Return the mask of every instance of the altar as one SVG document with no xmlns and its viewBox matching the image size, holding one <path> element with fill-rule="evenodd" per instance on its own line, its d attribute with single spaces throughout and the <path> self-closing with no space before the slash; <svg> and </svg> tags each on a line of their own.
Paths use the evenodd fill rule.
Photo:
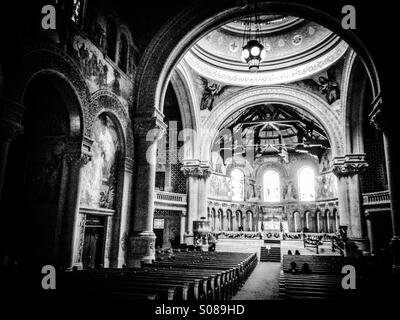
<svg viewBox="0 0 400 320">
<path fill-rule="evenodd" d="M 273 233 L 288 232 L 288 224 L 286 218 L 285 220 L 284 207 L 282 206 L 260 206 L 260 213 L 259 217 L 258 226 L 259 230 L 265 233 Z"/>
</svg>

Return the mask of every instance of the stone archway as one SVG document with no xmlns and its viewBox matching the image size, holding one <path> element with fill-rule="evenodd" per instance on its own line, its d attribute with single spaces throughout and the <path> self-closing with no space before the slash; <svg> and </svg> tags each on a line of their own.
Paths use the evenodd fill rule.
<svg viewBox="0 0 400 320">
<path fill-rule="evenodd" d="M 19 263 L 24 264 L 52 264 L 65 268 L 71 267 L 76 250 L 74 239 L 74 233 L 77 228 L 78 219 L 77 206 L 79 187 L 79 177 L 81 165 L 90 159 L 90 154 L 82 151 L 82 143 L 90 149 L 90 141 L 83 141 L 83 123 L 80 99 L 77 95 L 72 84 L 61 74 L 55 71 L 43 70 L 33 73 L 25 86 L 21 100 L 26 107 L 22 124 L 24 128 L 24 133 L 10 144 L 9 161 L 7 169 L 6 186 L 7 194 L 5 198 L 12 205 L 16 221 L 9 221 L 9 229 L 21 235 L 17 244 L 19 256 Z M 18 177 L 18 172 L 26 171 L 28 175 Z M 15 206 L 16 202 L 12 203 L 16 195 L 20 204 Z"/>
<path fill-rule="evenodd" d="M 191 47 L 194 43 L 207 33 L 226 23 L 245 16 L 248 12 L 247 6 L 240 6 L 230 1 L 220 1 L 211 3 L 205 6 L 200 2 L 190 7 L 185 7 L 158 32 L 149 45 L 138 68 L 137 78 L 137 111 L 141 108 L 150 109 L 154 108 L 163 111 L 163 99 L 166 89 L 167 81 L 173 69 L 187 49 Z M 361 57 L 367 70 L 373 89 L 374 97 L 380 93 L 380 84 L 375 65 L 368 51 L 357 36 L 352 32 L 344 31 L 339 21 L 324 12 L 314 8 L 298 4 L 288 3 L 266 2 L 264 3 L 257 3 L 255 11 L 259 13 L 270 13 L 288 14 L 301 17 L 320 23 L 340 35 Z"/>
<path fill-rule="evenodd" d="M 228 22 L 243 18 L 248 12 L 246 5 L 240 5 L 236 2 L 226 1 L 213 2 L 206 6 L 201 2 L 191 3 L 190 7 L 185 7 L 162 28 L 154 37 L 146 49 L 137 70 L 135 81 L 135 104 L 132 115 L 135 119 L 134 130 L 135 135 L 138 139 L 136 144 L 137 154 L 148 154 L 151 162 L 155 162 L 156 152 L 155 143 L 146 139 L 148 132 L 155 128 L 159 132 L 166 128 L 163 119 L 163 102 L 171 74 L 186 51 L 197 41 L 209 32 Z M 130 241 L 132 254 L 130 260 L 132 265 L 137 265 L 142 261 L 149 261 L 154 259 L 154 235 L 151 230 L 151 226 L 154 208 L 153 202 L 154 198 L 152 189 L 155 173 L 154 165 L 143 159 L 139 159 L 137 168 L 139 181 L 148 181 L 147 185 L 135 184 L 135 189 L 144 191 L 138 199 L 134 199 L 135 215 L 142 216 L 143 223 L 134 231 Z M 259 13 L 270 13 L 288 14 L 301 17 L 320 23 L 339 35 L 360 55 L 363 60 L 373 88 L 374 97 L 380 95 L 380 85 L 374 63 L 368 51 L 354 33 L 350 31 L 344 32 L 339 21 L 322 11 L 302 5 L 273 2 L 257 3 L 255 11 Z M 337 136 L 337 132 L 328 129 L 328 134 L 337 154 L 342 154 L 343 138 Z M 207 170 L 209 155 L 205 159 L 201 158 L 196 165 Z M 325 117 L 315 109 L 315 114 L 320 114 L 320 122 Z M 209 153 L 202 148 L 201 155 Z M 333 127 L 325 123 L 325 129 Z M 145 207 L 137 203 L 146 203 Z"/>
<path fill-rule="evenodd" d="M 241 90 L 235 94 L 220 102 L 204 122 L 205 126 L 202 131 L 201 135 L 203 139 L 201 142 L 201 155 L 202 159 L 210 159 L 212 142 L 217 134 L 224 120 L 234 113 L 242 109 L 261 103 L 283 103 L 293 107 L 298 108 L 313 115 L 326 131 L 330 141 L 333 155 L 343 155 L 344 141 L 342 132 L 336 129 L 341 127 L 339 118 L 335 112 L 331 109 L 327 103 L 320 98 L 305 90 L 284 86 L 270 86 L 263 88 L 255 87 Z"/>
</svg>

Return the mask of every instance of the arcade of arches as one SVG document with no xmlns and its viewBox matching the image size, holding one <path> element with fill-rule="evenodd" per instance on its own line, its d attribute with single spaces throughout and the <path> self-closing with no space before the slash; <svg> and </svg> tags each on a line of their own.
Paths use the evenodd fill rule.
<svg viewBox="0 0 400 320">
<path fill-rule="evenodd" d="M 240 58 L 244 27 L 242 10 L 235 7 L 223 16 L 217 14 L 230 6 L 226 2 L 219 8 L 211 6 L 207 15 L 216 17 L 214 24 L 197 28 L 183 24 L 178 33 L 187 43 L 179 43 L 171 33 L 173 23 L 156 34 L 139 32 L 142 21 L 130 21 L 121 2 L 102 1 L 99 6 L 90 0 L 57 1 L 62 23 L 57 31 L 52 32 L 34 28 L 19 30 L 22 36 L 5 37 L 9 48 L 27 48 L 22 54 L 16 54 L 19 49 L 0 49 L 1 140 L 0 153 L 1 231 L 1 263 L 16 261 L 20 264 L 55 264 L 67 269 L 75 266 L 82 268 L 137 266 L 143 261 L 154 261 L 156 248 L 178 247 L 183 244 L 194 245 L 193 221 L 209 220 L 212 233 L 218 237 L 255 235 L 280 239 L 301 233 L 332 235 L 342 229 L 363 255 L 377 255 L 394 251 L 393 270 L 400 268 L 396 253 L 400 228 L 398 207 L 390 196 L 395 191 L 396 178 L 391 178 L 390 143 L 387 126 L 382 125 L 382 106 L 378 78 L 371 73 L 369 61 L 352 47 L 352 43 L 322 24 L 296 16 L 269 14 L 260 6 L 261 33 L 268 53 L 258 72 L 250 73 Z M 199 27 L 206 19 L 200 15 L 194 19 Z M 27 16 L 26 24 L 37 21 Z"/>
</svg>

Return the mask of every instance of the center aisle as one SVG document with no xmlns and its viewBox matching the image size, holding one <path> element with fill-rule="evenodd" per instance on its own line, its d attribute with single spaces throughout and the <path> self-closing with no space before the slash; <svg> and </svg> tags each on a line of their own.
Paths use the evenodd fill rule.
<svg viewBox="0 0 400 320">
<path fill-rule="evenodd" d="M 247 280 L 244 286 L 243 286 L 232 300 L 268 300 L 279 299 L 279 290 L 280 268 L 280 263 L 274 262 L 259 262 L 259 263 L 250 276 Z"/>
</svg>

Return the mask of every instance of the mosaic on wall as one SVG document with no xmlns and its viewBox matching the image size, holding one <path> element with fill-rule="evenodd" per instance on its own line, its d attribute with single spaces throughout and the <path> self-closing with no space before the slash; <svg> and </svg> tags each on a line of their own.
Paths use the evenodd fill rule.
<svg viewBox="0 0 400 320">
<path fill-rule="evenodd" d="M 229 177 L 218 175 L 211 175 L 210 180 L 209 191 L 209 195 L 211 198 L 215 198 L 223 200 L 231 200 L 232 196 L 231 183 L 231 178 Z"/>
<path fill-rule="evenodd" d="M 89 208 L 98 208 L 115 209 L 115 205 L 114 200 L 116 192 L 118 167 L 117 169 L 120 147 L 117 132 L 113 122 L 106 114 L 101 114 L 94 124 L 93 132 L 92 159 L 82 170 L 82 184 L 80 205 Z"/>
<path fill-rule="evenodd" d="M 131 92 L 132 83 L 120 74 L 122 73 L 111 64 L 104 59 L 104 54 L 95 46 L 89 41 L 84 39 L 80 36 L 75 36 L 73 42 L 73 53 L 79 62 L 80 67 L 91 92 L 94 92 L 100 89 L 108 89 L 117 95 L 123 97 L 128 102 Z"/>
<path fill-rule="evenodd" d="M 320 199 L 328 199 L 337 198 L 337 182 L 336 178 L 333 173 L 329 172 L 330 173 L 322 174 L 317 177 L 317 198 Z"/>
</svg>

